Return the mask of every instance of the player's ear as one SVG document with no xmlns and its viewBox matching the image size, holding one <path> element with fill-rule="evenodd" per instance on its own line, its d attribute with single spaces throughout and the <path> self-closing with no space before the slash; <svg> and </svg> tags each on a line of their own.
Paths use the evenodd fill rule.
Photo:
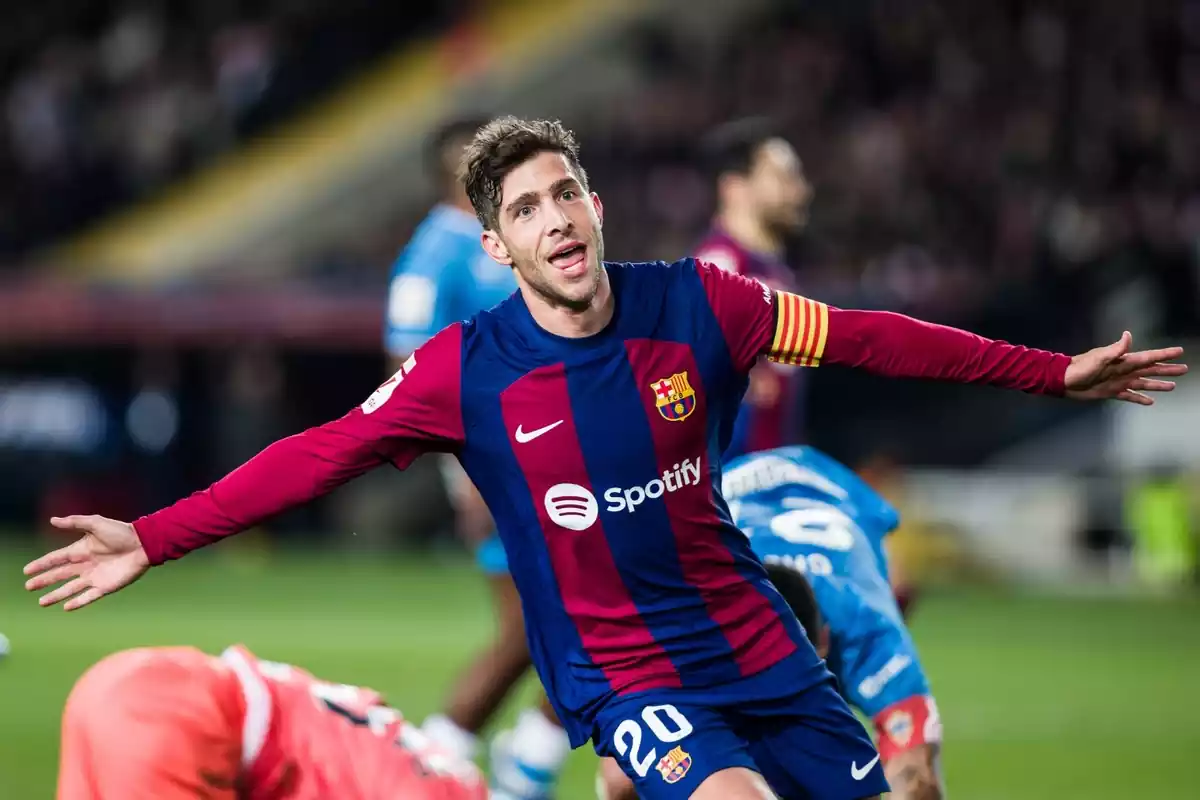
<svg viewBox="0 0 1200 800">
<path fill-rule="evenodd" d="M 595 192 L 591 192 L 590 195 L 595 213 L 602 227 L 604 218 L 603 205 L 599 197 Z"/>
<path fill-rule="evenodd" d="M 506 266 L 510 266 L 514 263 L 512 257 L 507 247 L 497 232 L 488 229 L 483 232 L 481 238 L 481 244 L 486 253 L 496 262 Z"/>
</svg>

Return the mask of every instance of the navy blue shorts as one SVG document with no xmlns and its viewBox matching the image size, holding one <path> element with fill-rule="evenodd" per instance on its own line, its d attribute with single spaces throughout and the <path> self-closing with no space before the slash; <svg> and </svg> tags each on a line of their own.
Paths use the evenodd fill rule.
<svg viewBox="0 0 1200 800">
<path fill-rule="evenodd" d="M 708 776 L 726 768 L 743 767 L 759 772 L 783 800 L 859 800 L 889 791 L 878 753 L 865 729 L 835 688 L 831 678 L 787 697 L 713 704 L 689 690 L 653 690 L 620 697 L 601 711 L 596 720 L 595 749 L 599 755 L 614 757 L 635 784 L 640 797 L 652 800 L 682 800 L 689 797 Z"/>
</svg>

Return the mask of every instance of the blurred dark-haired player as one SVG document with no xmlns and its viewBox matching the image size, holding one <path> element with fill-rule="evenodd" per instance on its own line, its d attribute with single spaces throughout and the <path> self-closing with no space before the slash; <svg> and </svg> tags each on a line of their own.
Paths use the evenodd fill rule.
<svg viewBox="0 0 1200 800">
<path fill-rule="evenodd" d="M 511 269 L 494 262 L 480 246 L 481 227 L 457 173 L 464 149 L 487 118 L 462 117 L 449 121 L 433 133 L 426 145 L 427 167 L 441 197 L 394 263 L 387 304 L 385 344 L 392 363 L 389 374 L 394 373 L 417 348 L 446 326 L 499 304 L 517 289 Z M 424 720 L 425 732 L 462 757 L 473 758 L 478 748 L 477 735 L 530 666 L 521 606 L 491 514 L 473 483 L 453 456 L 438 456 L 460 534 L 475 551 L 477 564 L 491 585 L 497 620 L 496 638 L 468 667 L 453 687 L 445 710 Z M 522 716 L 522 732 L 534 731 L 539 750 L 568 751 L 566 732 L 534 709 Z"/>
<path fill-rule="evenodd" d="M 747 118 L 729 122 L 711 131 L 702 142 L 701 159 L 715 187 L 716 207 L 711 228 L 696 250 L 696 258 L 735 273 L 761 280 L 775 290 L 798 291 L 794 271 L 784 262 L 787 239 L 805 229 L 812 192 L 794 147 L 764 118 Z M 750 382 L 726 457 L 799 442 L 798 407 L 804 372 L 763 361 L 750 372 Z"/>
<path fill-rule="evenodd" d="M 770 120 L 758 116 L 733 120 L 711 130 L 701 143 L 701 159 L 715 187 L 716 208 L 711 227 L 698 249 L 695 257 L 736 273 L 759 279 L 776 290 L 799 292 L 795 271 L 785 261 L 787 240 L 805 230 L 814 193 L 793 146 Z M 801 443 L 800 418 L 806 373 L 764 360 L 751 370 L 749 384 L 725 458 Z M 892 584 L 902 611 L 907 615 L 910 602 L 916 596 L 917 588 L 898 574 Z"/>
<path fill-rule="evenodd" d="M 884 539 L 900 523 L 897 511 L 851 470 L 812 447 L 786 447 L 741 457 L 728 463 L 722 484 L 733 520 L 746 535 L 754 552 L 764 561 L 769 576 L 838 680 L 841 693 L 874 724 L 876 742 L 894 800 L 940 800 L 944 793 L 938 762 L 943 728 L 914 644 L 890 589 Z M 608 800 L 634 797 L 632 785 L 617 765 L 605 763 L 601 771 L 600 795 Z"/>
</svg>

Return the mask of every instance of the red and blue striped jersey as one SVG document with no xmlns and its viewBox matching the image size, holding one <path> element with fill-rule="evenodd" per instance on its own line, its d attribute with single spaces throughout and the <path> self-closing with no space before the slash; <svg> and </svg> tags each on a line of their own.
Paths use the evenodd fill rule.
<svg viewBox="0 0 1200 800">
<path fill-rule="evenodd" d="M 576 747 L 589 738 L 593 717 L 614 695 L 667 686 L 707 693 L 735 692 L 740 677 L 756 674 L 793 654 L 811 659 L 813 681 L 825 674 L 799 626 L 737 528 L 721 495 L 721 462 L 752 366 L 761 357 L 804 367 L 836 362 L 885 374 L 989 383 L 1045 393 L 1060 394 L 1067 356 L 1018 347 L 892 314 L 835 309 L 691 259 L 673 263 L 605 264 L 615 301 L 614 317 L 602 332 L 586 338 L 560 338 L 537 326 L 520 294 L 436 334 L 362 404 L 338 419 L 275 443 L 214 485 L 133 523 L 151 565 L 181 556 L 329 491 L 384 462 L 403 468 L 425 451 L 455 452 L 494 514 L 522 600 L 534 664 Z"/>
<path fill-rule="evenodd" d="M 653 688 L 717 686 L 770 667 L 808 642 L 732 521 L 720 494 L 720 457 L 728 443 L 751 365 L 764 352 L 788 361 L 819 356 L 822 316 L 816 304 L 790 310 L 809 314 L 806 335 L 791 319 L 779 350 L 772 349 L 777 327 L 775 294 L 758 283 L 688 259 L 674 264 L 608 264 L 615 305 L 614 318 L 602 333 L 585 339 L 563 339 L 540 328 L 518 297 L 442 335 L 460 341 L 462 415 L 466 428 L 459 458 L 495 517 L 524 606 L 532 655 L 549 693 L 574 738 L 587 738 L 571 725 L 609 695 Z"/>
</svg>

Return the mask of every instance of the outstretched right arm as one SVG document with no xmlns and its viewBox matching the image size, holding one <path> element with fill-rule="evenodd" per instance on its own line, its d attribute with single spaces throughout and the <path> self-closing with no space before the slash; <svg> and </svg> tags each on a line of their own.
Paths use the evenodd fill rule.
<svg viewBox="0 0 1200 800">
<path fill-rule="evenodd" d="M 27 591 L 39 590 L 66 581 L 39 600 L 43 607 L 65 601 L 65 610 L 78 609 L 137 580 L 149 566 L 161 564 L 248 528 L 279 513 L 313 499 L 383 463 L 390 462 L 403 470 L 423 451 L 457 451 L 464 438 L 460 397 L 461 379 L 461 327 L 456 324 L 443 330 L 415 353 L 360 406 L 336 420 L 276 442 L 208 488 L 130 524 L 93 515 L 80 515 L 50 520 L 56 527 L 81 534 L 77 541 L 25 565 Z"/>
<path fill-rule="evenodd" d="M 365 402 L 338 419 L 278 441 L 217 482 L 164 509 L 135 520 L 133 524 L 151 565 L 162 563 L 246 529 L 277 514 L 318 497 L 387 461 L 403 469 L 424 451 L 455 451 L 463 440 L 460 397 L 461 329 L 458 324 L 448 327 L 415 352 L 393 376 L 380 386 Z"/>
</svg>

